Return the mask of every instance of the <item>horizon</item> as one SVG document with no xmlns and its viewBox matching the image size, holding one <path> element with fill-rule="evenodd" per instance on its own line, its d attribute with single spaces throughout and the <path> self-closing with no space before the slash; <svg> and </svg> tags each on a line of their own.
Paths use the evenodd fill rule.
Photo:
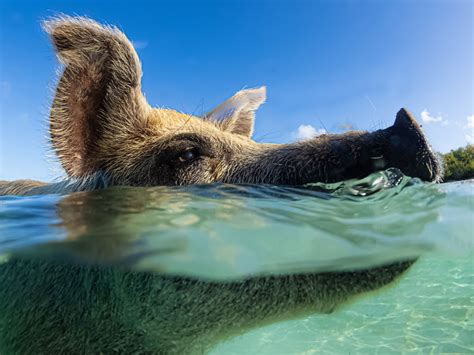
<svg viewBox="0 0 474 355">
<path fill-rule="evenodd" d="M 117 26 L 132 41 L 142 62 L 143 74 L 142 89 L 151 105 L 171 108 L 190 114 L 201 115 L 245 87 L 267 86 L 267 102 L 257 111 L 254 139 L 259 142 L 285 143 L 325 133 L 339 133 L 349 129 L 372 130 L 391 126 L 400 107 L 407 107 L 422 125 L 434 150 L 444 153 L 474 142 L 473 47 L 473 3 L 469 1 L 410 2 L 392 1 L 381 3 L 369 1 L 308 2 L 231 1 L 227 2 L 189 1 L 151 3 L 144 1 L 131 5 L 120 2 L 112 2 L 5 1 L 0 4 L 0 138 L 0 181 L 26 178 L 49 181 L 61 178 L 65 174 L 49 152 L 47 140 L 47 117 L 59 66 L 46 34 L 41 30 L 41 21 L 60 13 L 86 16 L 103 23 Z"/>
</svg>

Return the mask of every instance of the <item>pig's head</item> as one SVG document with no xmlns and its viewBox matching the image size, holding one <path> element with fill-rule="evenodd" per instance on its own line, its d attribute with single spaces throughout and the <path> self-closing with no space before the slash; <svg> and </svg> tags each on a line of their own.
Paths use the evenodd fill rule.
<svg viewBox="0 0 474 355">
<path fill-rule="evenodd" d="M 111 184 L 152 186 L 150 185 L 178 185 L 219 182 L 238 183 L 304 184 L 310 182 L 330 182 L 364 176 L 374 171 L 393 166 L 400 168 L 405 174 L 432 181 L 441 179 L 440 165 L 413 118 L 404 110 L 400 111 L 394 126 L 375 132 L 351 132 L 340 135 L 326 135 L 307 141 L 284 145 L 260 144 L 252 140 L 255 112 L 266 99 L 265 87 L 240 91 L 203 117 L 183 114 L 173 110 L 150 107 L 141 91 L 141 66 L 136 52 L 127 37 L 116 28 L 103 26 L 84 18 L 60 17 L 45 23 L 45 29 L 50 35 L 59 59 L 65 66 L 58 84 L 50 115 L 50 134 L 53 146 L 65 170 L 70 177 L 80 179 L 96 174 L 103 174 Z"/>
</svg>

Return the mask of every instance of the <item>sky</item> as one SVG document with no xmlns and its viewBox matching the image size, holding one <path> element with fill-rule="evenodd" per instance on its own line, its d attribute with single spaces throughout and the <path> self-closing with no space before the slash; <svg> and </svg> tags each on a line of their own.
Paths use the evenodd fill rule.
<svg viewBox="0 0 474 355">
<path fill-rule="evenodd" d="M 142 89 L 151 105 L 171 108 L 191 114 L 201 115 L 241 89 L 266 85 L 267 101 L 257 112 L 254 139 L 260 142 L 286 143 L 327 132 L 338 133 L 348 129 L 373 130 L 391 126 L 400 107 L 407 107 L 420 122 L 435 150 L 443 152 L 474 142 L 473 41 L 473 2 L 457 0 L 435 1 L 213 1 L 129 1 L 18 1 L 0 0 L 0 179 L 28 178 L 49 181 L 61 178 L 64 174 L 48 142 L 47 122 L 49 109 L 59 68 L 48 39 L 41 29 L 41 21 L 61 13 L 87 16 L 101 22 L 118 26 L 134 44 L 142 63 L 143 73 Z"/>
</svg>

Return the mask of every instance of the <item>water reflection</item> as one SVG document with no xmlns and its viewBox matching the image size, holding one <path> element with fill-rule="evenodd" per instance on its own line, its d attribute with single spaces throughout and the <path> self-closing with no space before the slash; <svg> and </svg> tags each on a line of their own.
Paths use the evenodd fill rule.
<svg viewBox="0 0 474 355">
<path fill-rule="evenodd" d="M 38 229 L 54 241 L 19 250 L 23 254 L 40 255 L 85 263 L 126 266 L 131 269 L 225 280 L 255 275 L 317 271 L 337 271 L 374 266 L 384 263 L 413 258 L 436 247 L 431 239 L 420 237 L 426 225 L 435 222 L 439 216 L 439 208 L 444 202 L 446 194 L 434 185 L 425 185 L 390 171 L 374 174 L 362 180 L 329 185 L 311 185 L 305 189 L 288 187 L 216 185 L 181 188 L 131 188 L 121 187 L 92 192 L 71 194 L 55 202 L 55 218 L 45 218 L 45 225 Z"/>
</svg>

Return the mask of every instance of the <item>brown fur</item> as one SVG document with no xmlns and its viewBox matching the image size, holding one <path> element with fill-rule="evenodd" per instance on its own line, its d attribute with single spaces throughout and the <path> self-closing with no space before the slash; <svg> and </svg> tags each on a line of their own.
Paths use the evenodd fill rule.
<svg viewBox="0 0 474 355">
<path fill-rule="evenodd" d="M 30 190 L 47 185 L 41 182 L 30 180 L 20 180 L 9 182 L 11 181 L 4 181 L 0 180 L 0 196 L 5 195 L 23 195 L 27 194 Z"/>
<path fill-rule="evenodd" d="M 404 173 L 427 180 L 439 180 L 441 175 L 440 165 L 413 118 L 406 110 L 401 110 L 393 127 L 372 133 L 352 132 L 341 135 L 327 135 L 303 142 L 281 145 L 256 143 L 251 138 L 256 110 L 265 100 L 265 88 L 242 90 L 201 118 L 168 109 L 154 108 L 148 104 L 141 91 L 141 67 L 136 51 L 124 34 L 114 27 L 103 26 L 87 18 L 60 17 L 45 23 L 44 27 L 50 36 L 59 59 L 65 68 L 59 80 L 50 115 L 50 132 L 51 142 L 62 165 L 70 178 L 83 181 L 99 175 L 106 181 L 106 185 L 177 185 L 218 182 L 237 183 L 301 184 L 320 181 L 331 182 L 364 176 L 374 171 L 392 166 L 401 168 Z M 3 193 L 22 193 L 69 192 L 75 189 L 91 189 L 88 183 L 78 183 L 60 191 L 58 186 L 36 190 L 37 184 L 26 183 L 22 188 L 2 188 Z"/>
<path fill-rule="evenodd" d="M 64 17 L 46 23 L 45 29 L 50 34 L 59 58 L 65 66 L 51 110 L 50 130 L 52 143 L 68 175 L 72 177 L 82 178 L 99 171 L 104 171 L 114 181 L 119 184 L 133 184 L 148 185 L 153 184 L 153 179 L 145 175 L 152 174 L 153 152 L 167 148 L 163 145 L 175 134 L 195 133 L 213 137 L 218 136 L 223 145 L 238 147 L 242 145 L 250 144 L 250 140 L 238 135 L 250 133 L 239 131 L 235 124 L 231 128 L 229 123 L 237 119 L 233 116 L 227 121 L 227 130 L 234 131 L 237 135 L 228 133 L 210 120 L 205 120 L 166 109 L 151 108 L 145 100 L 140 90 L 141 68 L 137 55 L 128 39 L 115 28 L 101 26 L 89 19 Z M 218 170 L 222 165 L 214 164 L 215 170 L 202 177 L 202 183 L 217 180 L 220 174 Z M 241 116 L 253 123 L 253 113 L 245 109 Z M 162 181 L 169 185 L 171 181 Z"/>
</svg>

